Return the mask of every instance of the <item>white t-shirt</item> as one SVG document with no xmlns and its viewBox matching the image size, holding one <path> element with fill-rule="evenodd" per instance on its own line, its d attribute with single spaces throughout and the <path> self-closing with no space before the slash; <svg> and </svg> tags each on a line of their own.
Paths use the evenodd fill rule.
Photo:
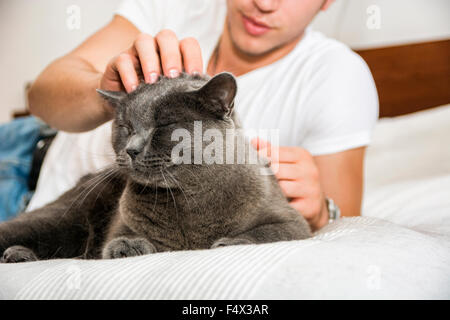
<svg viewBox="0 0 450 320">
<path fill-rule="evenodd" d="M 235 110 L 247 130 L 279 130 L 279 144 L 285 146 L 297 146 L 305 148 L 313 155 L 321 155 L 335 153 L 369 144 L 372 130 L 378 117 L 378 100 L 375 85 L 368 67 L 362 59 L 345 45 L 308 28 L 296 47 L 286 56 L 272 64 L 237 77 L 238 91 L 235 102 Z M 226 0 L 164 0 L 125 0 L 115 12 L 131 21 L 140 31 L 154 35 L 162 29 L 171 29 L 177 34 L 178 38 L 195 37 L 200 44 L 204 61 L 206 66 L 222 31 L 226 14 Z M 39 207 L 54 199 L 74 185 L 81 175 L 101 169 L 114 161 L 114 156 L 110 143 L 110 122 L 92 131 L 80 134 L 59 133 L 48 153 L 42 167 L 37 189 L 28 209 Z"/>
</svg>

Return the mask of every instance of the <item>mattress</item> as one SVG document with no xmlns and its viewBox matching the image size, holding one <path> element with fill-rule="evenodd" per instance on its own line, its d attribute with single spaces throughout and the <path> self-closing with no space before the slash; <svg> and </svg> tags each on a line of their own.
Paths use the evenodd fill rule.
<svg viewBox="0 0 450 320">
<path fill-rule="evenodd" d="M 116 260 L 87 261 L 70 259 L 45 261 L 17 264 L 0 264 L 0 298 L 7 299 L 325 299 L 450 299 L 450 149 L 443 137 L 450 137 L 450 105 L 434 109 L 396 118 L 380 120 L 376 127 L 372 145 L 368 148 L 365 164 L 366 178 L 362 217 L 343 218 L 328 225 L 307 240 L 255 245 L 244 245 L 207 250 L 168 252 Z"/>
</svg>

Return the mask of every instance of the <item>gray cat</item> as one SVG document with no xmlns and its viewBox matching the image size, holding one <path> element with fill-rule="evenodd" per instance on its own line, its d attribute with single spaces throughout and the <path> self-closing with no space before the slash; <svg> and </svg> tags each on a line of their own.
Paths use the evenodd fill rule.
<svg viewBox="0 0 450 320">
<path fill-rule="evenodd" d="M 68 191 L 55 201 L 37 210 L 22 214 L 10 221 L 0 224 L 0 244 L 1 262 L 7 263 L 56 258 L 119 258 L 173 250 L 205 249 L 231 245 L 261 243 L 310 238 L 310 228 L 302 216 L 289 205 L 273 175 L 261 175 L 261 170 L 268 170 L 268 164 L 250 163 L 248 156 L 241 164 L 195 163 L 194 153 L 190 163 L 174 163 L 172 152 L 179 142 L 172 139 L 174 129 L 181 129 L 193 134 L 192 147 L 199 143 L 204 149 L 208 144 L 194 135 L 195 121 L 201 121 L 203 131 L 214 128 L 225 135 L 227 129 L 234 133 L 233 139 L 240 140 L 239 125 L 232 112 L 237 86 L 234 77 L 226 72 L 212 78 L 200 76 L 183 75 L 175 79 L 163 78 L 155 84 L 142 84 L 132 93 L 97 91 L 116 109 L 112 132 L 112 143 L 116 156 L 116 165 L 101 172 L 83 177 L 74 188 Z"/>
</svg>

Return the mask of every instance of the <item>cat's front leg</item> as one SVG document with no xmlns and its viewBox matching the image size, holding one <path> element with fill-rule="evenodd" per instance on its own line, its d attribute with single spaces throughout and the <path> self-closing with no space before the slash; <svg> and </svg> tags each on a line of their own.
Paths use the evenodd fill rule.
<svg viewBox="0 0 450 320">
<path fill-rule="evenodd" d="M 27 262 L 34 261 L 38 260 L 38 259 L 34 252 L 30 249 L 22 246 L 16 245 L 17 246 L 12 246 L 8 248 L 4 251 L 2 256 L 0 259 L 0 263 L 10 263 Z"/>
<path fill-rule="evenodd" d="M 157 252 L 156 248 L 151 242 L 146 239 L 141 237 L 135 238 L 119 237 L 114 239 L 107 243 L 103 250 L 102 255 L 102 259 L 112 259 L 128 257 L 144 255 Z"/>
<path fill-rule="evenodd" d="M 254 244 L 255 242 L 245 238 L 234 238 L 224 237 L 219 239 L 212 244 L 211 249 L 227 246 L 239 245 Z"/>
<path fill-rule="evenodd" d="M 274 223 L 264 224 L 254 227 L 247 231 L 236 235 L 235 237 L 224 237 L 214 242 L 211 248 L 215 248 L 224 246 L 246 244 L 258 244 L 282 241 L 301 240 L 309 238 L 311 235 L 309 227 L 305 220 L 302 218 L 296 218 L 296 219 Z"/>
</svg>

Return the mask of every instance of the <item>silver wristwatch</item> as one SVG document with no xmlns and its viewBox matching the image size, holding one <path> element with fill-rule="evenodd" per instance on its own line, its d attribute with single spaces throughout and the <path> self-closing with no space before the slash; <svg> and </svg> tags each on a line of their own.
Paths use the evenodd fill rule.
<svg viewBox="0 0 450 320">
<path fill-rule="evenodd" d="M 329 214 L 329 218 L 328 222 L 330 223 L 340 218 L 340 210 L 339 208 L 332 199 L 326 197 L 325 199 L 326 201 L 327 207 Z"/>
</svg>

